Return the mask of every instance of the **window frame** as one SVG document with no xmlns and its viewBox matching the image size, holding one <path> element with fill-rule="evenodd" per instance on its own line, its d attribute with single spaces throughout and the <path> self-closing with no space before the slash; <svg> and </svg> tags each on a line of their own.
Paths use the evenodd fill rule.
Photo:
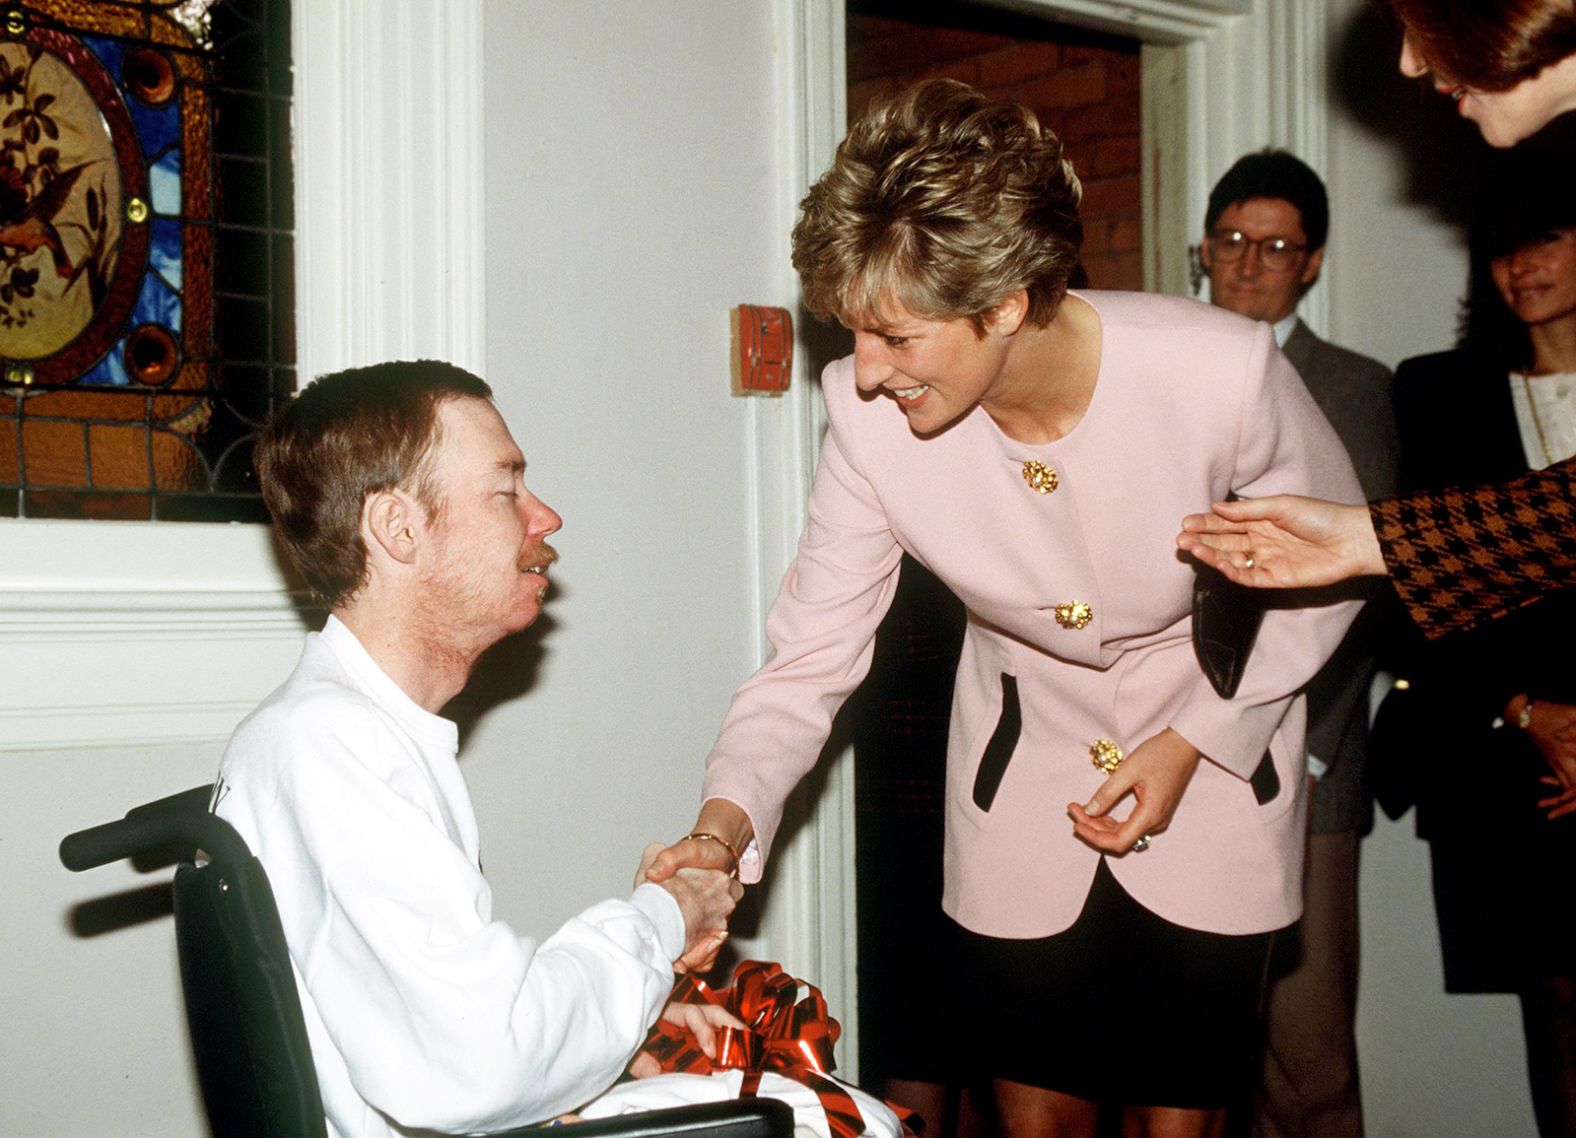
<svg viewBox="0 0 1576 1138">
<path fill-rule="evenodd" d="M 294 163 L 298 375 L 303 378 L 383 358 L 432 356 L 478 370 L 484 359 L 482 160 L 481 0 L 390 0 L 374 5 L 295 2 L 292 6 Z M 0 520 L 0 675 L 0 752 L 221 740 L 294 663 L 305 632 L 321 615 L 281 570 L 266 526 L 238 523 Z M 418 116 L 442 142 L 444 161 L 415 162 L 407 124 Z M 450 241 L 421 245 L 406 218 L 438 212 L 451 218 Z M 423 285 L 435 277 L 449 283 L 442 310 L 419 324 L 407 315 L 432 305 Z"/>
</svg>

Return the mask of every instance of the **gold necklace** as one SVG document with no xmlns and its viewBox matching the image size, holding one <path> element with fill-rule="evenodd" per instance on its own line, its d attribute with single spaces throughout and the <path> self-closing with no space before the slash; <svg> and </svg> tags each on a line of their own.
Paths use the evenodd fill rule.
<svg viewBox="0 0 1576 1138">
<path fill-rule="evenodd" d="M 1545 460 L 1545 466 L 1552 466 L 1554 462 L 1547 441 L 1543 425 L 1530 386 L 1530 382 L 1527 373 L 1522 373 L 1523 388 L 1526 395 L 1533 419 L 1536 432 Z"/>
</svg>

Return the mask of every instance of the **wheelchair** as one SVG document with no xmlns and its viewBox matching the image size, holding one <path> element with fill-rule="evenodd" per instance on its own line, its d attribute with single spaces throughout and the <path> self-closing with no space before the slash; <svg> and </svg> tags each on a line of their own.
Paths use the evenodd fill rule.
<svg viewBox="0 0 1576 1138">
<path fill-rule="evenodd" d="M 172 885 L 175 932 L 187 1021 L 204 1102 L 215 1138 L 327 1138 L 327 1124 L 299 999 L 271 886 L 262 866 L 233 827 L 209 811 L 212 787 L 204 785 L 132 809 L 122 819 L 70 834 L 61 842 L 59 856 L 66 868 L 80 872 L 122 859 L 164 853 L 178 858 Z M 686 1138 L 792 1138 L 793 1112 L 783 1103 L 759 1098 L 685 1106 L 554 1126 L 549 1133 L 573 1138 L 682 1136 Z M 544 1131 L 540 1125 L 495 1133 L 517 1138 Z"/>
</svg>

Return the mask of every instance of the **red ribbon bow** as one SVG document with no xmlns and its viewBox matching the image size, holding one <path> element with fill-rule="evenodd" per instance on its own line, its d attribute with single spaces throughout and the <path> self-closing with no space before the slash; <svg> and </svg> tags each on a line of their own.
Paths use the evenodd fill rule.
<svg viewBox="0 0 1576 1138">
<path fill-rule="evenodd" d="M 687 1029 L 659 1020 L 641 1049 L 657 1061 L 664 1071 L 705 1074 L 718 1070 L 739 1069 L 745 1071 L 740 1097 L 755 1097 L 763 1074 L 769 1071 L 796 1080 L 814 1092 L 824 1108 L 831 1133 L 839 1138 L 856 1138 L 865 1131 L 864 1119 L 851 1095 L 829 1074 L 835 1067 L 832 1049 L 841 1031 L 819 990 L 786 974 L 777 963 L 745 961 L 736 966 L 732 987 L 716 991 L 692 975 L 684 975 L 676 986 L 672 999 L 677 1002 L 708 1003 L 727 1009 L 746 1025 L 746 1029 L 719 1028 L 717 1060 L 707 1056 Z"/>
</svg>

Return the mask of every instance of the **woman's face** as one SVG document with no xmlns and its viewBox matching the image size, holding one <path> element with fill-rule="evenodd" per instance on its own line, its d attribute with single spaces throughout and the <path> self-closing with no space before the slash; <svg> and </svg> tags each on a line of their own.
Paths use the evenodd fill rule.
<svg viewBox="0 0 1576 1138">
<path fill-rule="evenodd" d="M 1001 375 L 1007 353 L 1007 340 L 989 323 L 983 337 L 970 319 L 935 320 L 918 317 L 897 305 L 894 311 L 871 326 L 854 328 L 856 382 L 862 391 L 887 395 L 904 412 L 914 433 L 924 435 L 939 431 L 988 398 Z"/>
<path fill-rule="evenodd" d="M 1477 124 L 1485 140 L 1493 147 L 1509 147 L 1536 132 L 1561 113 L 1576 108 L 1576 55 L 1569 56 L 1506 91 L 1481 91 L 1453 81 L 1430 66 L 1409 33 L 1403 33 L 1399 64 L 1400 71 L 1408 77 L 1419 78 L 1432 73 L 1436 90 L 1453 98 L 1461 115 Z"/>
<path fill-rule="evenodd" d="M 1576 228 L 1563 228 L 1550 231 L 1521 245 L 1512 253 L 1493 259 L 1490 265 L 1492 278 L 1505 303 L 1518 318 L 1530 328 L 1565 319 L 1576 320 Z"/>
</svg>

